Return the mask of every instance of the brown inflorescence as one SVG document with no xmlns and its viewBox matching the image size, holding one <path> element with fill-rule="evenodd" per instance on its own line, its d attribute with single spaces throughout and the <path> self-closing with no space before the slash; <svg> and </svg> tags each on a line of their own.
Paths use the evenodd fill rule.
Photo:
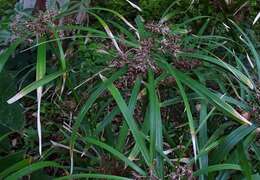
<svg viewBox="0 0 260 180">
<path fill-rule="evenodd" d="M 170 31 L 170 27 L 166 24 L 162 24 L 153 22 L 150 22 L 145 25 L 146 29 L 153 33 L 151 37 L 144 39 L 140 41 L 140 47 L 131 49 L 131 52 L 135 52 L 131 55 L 120 56 L 112 62 L 112 66 L 119 69 L 126 65 L 128 66 L 128 70 L 126 74 L 119 79 L 116 83 L 117 88 L 122 90 L 131 89 L 135 81 L 138 76 L 144 78 L 147 76 L 148 69 L 152 69 L 157 75 L 161 73 L 161 69 L 156 64 L 152 57 L 152 52 L 158 50 L 164 54 L 170 55 L 173 58 L 171 63 L 175 68 L 183 70 L 191 70 L 198 67 L 202 64 L 201 61 L 195 60 L 188 60 L 177 58 L 177 54 L 182 51 L 186 51 L 180 45 L 181 37 L 180 35 L 175 34 Z M 193 51 L 189 49 L 188 51 Z"/>
<path fill-rule="evenodd" d="M 46 35 L 53 36 L 53 32 L 51 27 L 53 27 L 65 24 L 68 25 L 77 23 L 76 22 L 75 17 L 74 15 L 66 16 L 62 18 L 58 19 L 54 18 L 58 16 L 58 12 L 54 10 L 49 10 L 45 11 L 37 11 L 37 14 L 34 14 L 34 17 L 30 18 L 17 14 L 10 25 L 10 29 L 11 29 L 13 35 L 11 41 L 19 37 L 19 38 L 22 37 L 26 38 L 29 42 L 33 40 L 29 39 L 32 38 L 36 36 L 40 37 Z M 66 35 L 70 35 L 72 31 L 68 30 L 63 30 L 58 32 L 60 37 L 64 37 Z"/>
<path fill-rule="evenodd" d="M 150 55 L 151 55 L 151 50 L 153 46 L 153 40 L 151 39 L 147 39 L 140 42 L 140 48 L 133 49 L 134 53 L 133 58 L 129 58 L 121 57 L 117 59 L 116 59 L 112 62 L 112 66 L 113 66 L 118 69 L 121 68 L 126 65 L 128 66 L 128 70 L 126 74 L 119 79 L 116 83 L 117 88 L 122 89 L 124 89 L 131 88 L 133 85 L 138 76 L 145 78 L 149 68 L 153 69 L 156 73 L 159 69 L 155 64 L 153 60 Z"/>
<path fill-rule="evenodd" d="M 14 20 L 11 24 L 11 29 L 14 35 L 20 37 L 25 37 L 28 35 L 32 36 L 33 35 L 41 36 L 47 33 L 50 33 L 50 26 L 51 24 L 55 24 L 54 22 L 54 18 L 57 14 L 57 12 L 53 11 L 47 11 L 45 12 L 39 11 L 36 18 L 30 19 L 20 15 L 16 15 Z"/>
<path fill-rule="evenodd" d="M 145 26 L 150 32 L 164 35 L 169 35 L 171 33 L 170 29 L 168 25 L 164 23 L 163 24 L 161 23 L 157 23 L 153 21 L 152 22 L 148 22 Z"/>
<path fill-rule="evenodd" d="M 174 63 L 173 63 L 176 68 L 184 70 L 191 70 L 201 65 L 202 64 L 201 61 L 195 60 L 175 60 Z"/>
<path fill-rule="evenodd" d="M 194 179 L 192 175 L 193 171 L 192 168 L 187 165 L 180 165 L 176 167 L 176 171 L 171 174 L 170 176 L 171 178 L 169 179 L 174 180 L 184 179 L 191 180 L 195 179 L 195 177 Z"/>
</svg>

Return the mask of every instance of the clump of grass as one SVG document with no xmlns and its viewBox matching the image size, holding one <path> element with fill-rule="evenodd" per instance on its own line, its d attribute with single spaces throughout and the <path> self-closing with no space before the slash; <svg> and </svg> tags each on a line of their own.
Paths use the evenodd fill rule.
<svg viewBox="0 0 260 180">
<path fill-rule="evenodd" d="M 258 90 L 259 72 L 259 57 L 257 40 L 252 40 L 253 35 L 231 20 L 227 19 L 223 22 L 213 17 L 205 16 L 182 18 L 177 21 L 171 19 L 170 6 L 163 15 L 163 20 L 147 22 L 139 15 L 134 21 L 130 21 L 117 12 L 109 9 L 89 6 L 91 3 L 74 2 L 50 15 L 48 11 L 30 17 L 26 27 L 14 26 L 20 22 L 14 22 L 11 26 L 16 37 L 7 48 L 0 52 L 0 70 L 15 72 L 18 83 L 17 93 L 5 100 L 10 104 L 18 101 L 28 114 L 21 131 L 13 130 L 0 132 L 0 142 L 4 148 L 0 152 L 0 164 L 6 164 L 0 170 L 0 177 L 7 179 L 32 178 L 42 176 L 46 178 L 63 179 L 93 178 L 100 179 L 193 179 L 198 177 L 201 179 L 225 177 L 239 179 L 245 178 L 250 179 L 259 177 L 259 116 Z M 66 23 L 65 18 L 77 17 L 84 12 L 86 23 L 78 25 L 75 19 L 70 25 Z M 27 62 L 30 66 L 17 70 L 16 64 L 21 57 L 22 63 Z M 36 44 L 28 47 L 21 46 L 29 39 Z M 199 20 L 202 26 L 197 29 L 193 28 Z M 29 51 L 30 58 L 24 58 L 22 54 Z M 0 130 L 5 126 L 0 118 Z M 18 140 L 21 151 L 15 148 Z M 128 3 L 138 9 L 137 4 Z M 192 3 L 187 11 L 193 7 Z"/>
</svg>

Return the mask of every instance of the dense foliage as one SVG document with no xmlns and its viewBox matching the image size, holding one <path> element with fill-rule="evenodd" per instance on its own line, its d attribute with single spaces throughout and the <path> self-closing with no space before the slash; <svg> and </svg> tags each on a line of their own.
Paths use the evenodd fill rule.
<svg viewBox="0 0 260 180">
<path fill-rule="evenodd" d="M 260 70 L 259 31 L 260 7 L 258 1 L 229 1 L 203 0 L 199 1 L 139 0 L 114 0 L 110 1 L 72 0 L 26 0 L 15 2 L 0 1 L 0 160 L 0 179 L 120 179 L 224 179 L 260 179 Z"/>
</svg>

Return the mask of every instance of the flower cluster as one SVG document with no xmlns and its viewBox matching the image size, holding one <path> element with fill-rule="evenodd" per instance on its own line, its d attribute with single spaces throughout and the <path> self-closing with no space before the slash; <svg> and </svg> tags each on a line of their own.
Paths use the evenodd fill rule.
<svg viewBox="0 0 260 180">
<path fill-rule="evenodd" d="M 16 37 L 27 37 L 28 35 L 31 36 L 42 36 L 42 35 L 50 33 L 50 26 L 54 25 L 55 23 L 54 17 L 57 15 L 57 12 L 53 11 L 47 11 L 45 12 L 39 11 L 37 17 L 29 18 L 23 16 L 18 14 L 18 15 L 15 16 L 13 21 L 10 26 L 13 33 Z"/>
</svg>

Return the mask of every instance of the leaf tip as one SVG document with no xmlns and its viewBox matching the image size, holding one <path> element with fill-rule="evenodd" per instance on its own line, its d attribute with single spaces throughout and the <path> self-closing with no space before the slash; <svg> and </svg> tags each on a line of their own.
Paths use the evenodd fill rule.
<svg viewBox="0 0 260 180">
<path fill-rule="evenodd" d="M 100 73 L 99 72 L 99 76 L 103 82 L 104 81 L 107 79 L 107 78 Z"/>
<path fill-rule="evenodd" d="M 253 126 L 252 122 L 251 122 L 247 119 L 241 115 L 241 114 L 236 111 L 235 112 L 235 113 L 237 117 L 238 118 L 243 122 L 246 124 L 251 126 L 252 124 Z"/>
<path fill-rule="evenodd" d="M 19 93 L 17 94 L 8 100 L 7 101 L 8 104 L 12 104 L 17 101 L 24 96 L 20 93 Z"/>
</svg>

